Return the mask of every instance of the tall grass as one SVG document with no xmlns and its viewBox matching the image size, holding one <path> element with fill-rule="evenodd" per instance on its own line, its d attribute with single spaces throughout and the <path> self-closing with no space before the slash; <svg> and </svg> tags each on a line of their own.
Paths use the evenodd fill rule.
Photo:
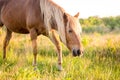
<svg viewBox="0 0 120 80">
<path fill-rule="evenodd" d="M 82 37 L 82 42 L 84 46 L 84 54 L 80 59 L 79 57 L 73 58 L 71 55 L 71 54 L 64 45 L 62 45 L 63 49 L 63 66 L 64 70 L 60 72 L 57 68 L 57 57 L 55 47 L 48 38 L 47 38 L 43 36 L 39 36 L 37 42 L 38 40 L 38 54 L 37 63 L 38 63 L 36 72 L 35 70 L 34 72 L 34 68 L 32 65 L 33 58 L 31 42 L 29 36 L 30 35 L 27 35 L 13 34 L 13 36 L 7 49 L 7 59 L 5 60 L 2 59 L 2 42 L 0 42 L 0 80 L 120 80 L 120 76 L 119 78 L 120 72 L 120 34 L 103 34 L 105 35 L 95 32 L 97 33 L 89 34 L 83 34 Z M 1 30 L 0 31 L 0 40 L 3 41 L 5 35 L 5 31 Z"/>
</svg>

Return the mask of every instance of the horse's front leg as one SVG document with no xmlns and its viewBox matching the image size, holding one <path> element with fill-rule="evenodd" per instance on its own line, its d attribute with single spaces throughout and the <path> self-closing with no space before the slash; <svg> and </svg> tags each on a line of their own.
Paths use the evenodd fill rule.
<svg viewBox="0 0 120 80">
<path fill-rule="evenodd" d="M 52 41 L 55 45 L 57 49 L 58 59 L 58 68 L 61 72 L 62 68 L 62 48 L 60 44 L 60 40 L 57 38 L 55 30 L 51 30 L 50 33 L 50 37 Z"/>
<path fill-rule="evenodd" d="M 11 31 L 7 29 L 6 35 L 4 40 L 3 47 L 3 59 L 7 58 L 6 57 L 6 49 L 12 36 L 12 32 Z"/>
<path fill-rule="evenodd" d="M 33 66 L 34 66 L 38 65 L 36 64 L 37 52 L 37 34 L 35 29 L 33 28 L 31 29 L 30 30 L 30 35 L 32 43 L 33 51 L 34 58 L 33 62 Z"/>
</svg>

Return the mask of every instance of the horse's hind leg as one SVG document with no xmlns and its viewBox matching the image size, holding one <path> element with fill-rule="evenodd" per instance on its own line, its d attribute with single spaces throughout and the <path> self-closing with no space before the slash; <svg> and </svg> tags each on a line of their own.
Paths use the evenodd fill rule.
<svg viewBox="0 0 120 80">
<path fill-rule="evenodd" d="M 61 72 L 62 68 L 62 48 L 60 44 L 60 40 L 57 38 L 56 33 L 54 30 L 51 30 L 50 35 L 50 37 L 52 41 L 55 45 L 57 49 L 58 59 L 58 68 Z"/>
<path fill-rule="evenodd" d="M 11 31 L 7 29 L 6 35 L 4 40 L 3 47 L 3 59 L 7 58 L 6 57 L 6 47 L 7 47 L 12 36 L 12 32 Z"/>
<path fill-rule="evenodd" d="M 33 49 L 33 53 L 34 57 L 33 66 L 36 66 L 36 62 L 37 54 L 37 40 L 36 42 L 37 38 L 37 34 L 35 29 L 33 28 L 31 29 L 30 30 L 30 35 L 32 42 Z"/>
</svg>

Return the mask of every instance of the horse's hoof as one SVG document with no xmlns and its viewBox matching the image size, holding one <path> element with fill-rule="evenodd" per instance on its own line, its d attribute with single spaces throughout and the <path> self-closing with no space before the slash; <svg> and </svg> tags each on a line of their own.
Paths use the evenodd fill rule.
<svg viewBox="0 0 120 80">
<path fill-rule="evenodd" d="M 61 65 L 58 65 L 58 69 L 59 71 L 63 71 L 63 69 Z"/>
<path fill-rule="evenodd" d="M 34 67 L 37 66 L 37 65 L 38 64 L 33 62 L 33 65 Z"/>
<path fill-rule="evenodd" d="M 37 66 L 34 66 L 34 71 L 37 71 L 38 67 L 37 69 Z"/>
<path fill-rule="evenodd" d="M 37 64 L 34 64 L 33 62 L 34 71 L 38 70 L 37 69 Z"/>
</svg>

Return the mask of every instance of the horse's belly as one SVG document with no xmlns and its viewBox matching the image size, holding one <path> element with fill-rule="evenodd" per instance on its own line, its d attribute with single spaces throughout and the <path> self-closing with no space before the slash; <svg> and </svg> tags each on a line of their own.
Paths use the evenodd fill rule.
<svg viewBox="0 0 120 80">
<path fill-rule="evenodd" d="M 18 26 L 6 26 L 7 28 L 13 32 L 18 33 L 24 34 L 28 34 L 29 33 L 28 29 Z"/>
<path fill-rule="evenodd" d="M 14 32 L 24 34 L 28 34 L 30 32 L 26 29 L 20 28 L 16 30 L 11 30 Z"/>
</svg>

